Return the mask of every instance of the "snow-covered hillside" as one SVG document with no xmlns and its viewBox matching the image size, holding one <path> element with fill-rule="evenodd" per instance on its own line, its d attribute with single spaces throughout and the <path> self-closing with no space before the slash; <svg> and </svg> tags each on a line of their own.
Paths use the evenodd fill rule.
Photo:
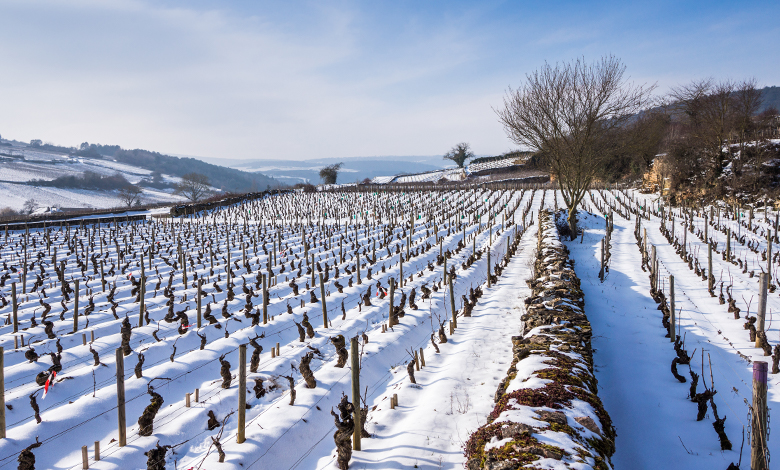
<svg viewBox="0 0 780 470">
<path fill-rule="evenodd" d="M 26 200 L 34 200 L 39 207 L 92 208 L 100 209 L 122 207 L 124 203 L 115 190 L 96 190 L 46 186 L 29 184 L 36 180 L 51 181 L 62 176 L 71 176 L 78 177 L 90 172 L 106 176 L 118 174 L 124 177 L 129 183 L 137 184 L 144 178 L 148 178 L 152 171 L 104 159 L 72 157 L 62 154 L 24 147 L 0 147 L 0 209 L 7 207 L 17 211 L 21 210 Z M 183 201 L 181 197 L 171 194 L 172 190 L 160 190 L 146 187 L 141 197 L 141 203 L 176 202 Z M 178 182 L 180 178 L 164 175 L 162 180 L 172 183 Z"/>
</svg>

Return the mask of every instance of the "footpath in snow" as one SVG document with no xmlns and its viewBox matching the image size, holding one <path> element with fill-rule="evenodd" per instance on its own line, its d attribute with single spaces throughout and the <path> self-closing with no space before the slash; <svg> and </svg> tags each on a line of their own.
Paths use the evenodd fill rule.
<svg viewBox="0 0 780 470">
<path fill-rule="evenodd" d="M 751 360 L 769 360 L 749 343 L 741 321 L 730 320 L 726 308 L 708 295 L 705 284 L 680 259 L 659 232 L 657 220 L 641 221 L 647 229 L 649 243 L 657 245 L 664 290 L 668 294 L 668 275 L 675 275 L 676 309 L 680 318 L 679 333 L 685 340 L 685 349 L 692 355 L 690 370 L 699 374 L 698 392 L 704 391 L 704 384 L 718 392 L 714 397 L 720 417 L 726 416 L 725 431 L 733 444 L 732 451 L 722 451 L 713 423 L 715 419 L 711 407 L 702 421 L 697 421 L 697 404 L 689 398 L 691 379 L 689 368 L 681 365 L 677 370 L 688 380 L 681 384 L 671 373 L 670 366 L 676 354 L 662 322 L 662 314 L 650 295 L 649 273 L 643 271 L 641 253 L 634 237 L 635 220 L 627 221 L 615 213 L 609 267 L 604 283 L 599 281 L 600 243 L 605 234 L 604 217 L 582 212 L 578 220 L 585 231 L 584 237 L 568 243 L 587 303 L 586 309 L 593 328 L 594 357 L 600 395 L 617 431 L 616 452 L 612 458 L 615 469 L 656 469 L 660 468 L 723 469 L 739 461 L 743 430 L 748 433 L 747 407 L 744 400 L 750 400 L 752 367 L 737 351 L 745 352 Z M 750 448 L 746 437 L 741 469 L 750 467 Z M 768 448 L 773 449 L 771 434 Z M 773 400 L 770 390 L 770 409 Z"/>
<path fill-rule="evenodd" d="M 395 368 L 385 393 L 376 397 L 372 405 L 377 407 L 372 414 L 373 420 L 367 428 L 376 438 L 362 440 L 363 451 L 353 453 L 350 469 L 464 468 L 463 446 L 471 433 L 485 422 L 494 405 L 493 399 L 497 388 L 512 359 L 512 337 L 522 331 L 521 316 L 524 310 L 523 300 L 531 293 L 525 282 L 531 275 L 532 258 L 536 241 L 535 224 L 523 235 L 517 253 L 505 269 L 497 284 L 487 289 L 472 313 L 472 318 L 459 318 L 457 331 L 449 338 L 448 343 L 439 345 L 440 353 L 436 354 L 429 340 L 424 350 L 426 367 L 415 373 L 417 384 L 412 386 L 404 366 Z M 394 410 L 389 409 L 390 396 L 394 393 L 398 395 L 399 406 Z M 321 459 L 315 468 L 330 468 L 331 459 Z"/>
</svg>

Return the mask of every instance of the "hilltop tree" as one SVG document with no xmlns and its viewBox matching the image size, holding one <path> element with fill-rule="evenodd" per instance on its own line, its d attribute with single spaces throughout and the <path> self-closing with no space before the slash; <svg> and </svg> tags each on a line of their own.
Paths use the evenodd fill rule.
<svg viewBox="0 0 780 470">
<path fill-rule="evenodd" d="M 332 164 L 321 169 L 319 173 L 320 178 L 322 179 L 324 184 L 336 184 L 337 179 L 339 171 L 343 165 L 343 163 Z"/>
<path fill-rule="evenodd" d="M 142 188 L 136 185 L 132 184 L 128 184 L 120 189 L 118 192 L 118 195 L 120 199 L 128 208 L 138 204 L 140 201 L 140 196 L 143 192 Z"/>
<path fill-rule="evenodd" d="M 443 157 L 443 159 L 451 160 L 457 164 L 459 168 L 463 168 L 465 163 L 468 159 L 474 158 L 474 153 L 470 149 L 470 145 L 464 142 L 456 145 L 447 153 Z"/>
<path fill-rule="evenodd" d="M 182 177 L 180 182 L 176 185 L 175 194 L 179 194 L 182 195 L 191 201 L 196 202 L 202 199 L 211 193 L 211 191 L 208 177 L 205 175 L 197 173 L 190 173 L 183 176 Z"/>
<path fill-rule="evenodd" d="M 42 140 L 38 139 L 32 139 L 29 145 L 32 147 L 40 147 L 42 144 Z"/>
<path fill-rule="evenodd" d="M 607 56 L 589 65 L 582 59 L 553 66 L 546 64 L 540 69 L 525 76 L 527 81 L 516 90 L 510 89 L 504 99 L 504 108 L 495 111 L 508 136 L 513 142 L 541 153 L 552 175 L 556 177 L 569 212 L 567 220 L 572 236 L 577 236 L 576 219 L 577 209 L 594 179 L 599 175 L 603 162 L 611 156 L 625 151 L 625 145 L 634 144 L 632 139 L 622 138 L 627 125 L 635 115 L 649 104 L 654 86 L 628 84 L 624 79 L 625 65 L 613 56 Z"/>
</svg>

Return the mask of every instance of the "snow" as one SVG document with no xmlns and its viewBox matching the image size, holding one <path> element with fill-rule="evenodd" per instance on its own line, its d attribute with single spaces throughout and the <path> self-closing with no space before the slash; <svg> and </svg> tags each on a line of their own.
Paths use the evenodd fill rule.
<svg viewBox="0 0 780 470">
<path fill-rule="evenodd" d="M 738 351 L 753 360 L 769 360 L 749 341 L 742 320 L 734 320 L 733 315 L 708 294 L 706 282 L 695 276 L 658 231 L 659 223 L 657 216 L 641 222 L 647 230 L 648 242 L 656 245 L 667 295 L 669 273 L 675 274 L 676 306 L 680 310 L 680 332 L 685 338 L 685 349 L 694 356 L 691 367 L 704 378 L 699 380 L 698 391 L 703 391 L 703 379 L 710 386 L 709 363 L 711 359 L 719 415 L 727 417 L 725 430 L 733 445 L 733 450 L 722 452 L 712 425 L 714 418 L 710 409 L 704 421 L 696 422 L 696 405 L 687 398 L 690 383 L 679 383 L 668 370 L 675 353 L 661 323 L 661 314 L 649 294 L 648 273 L 641 271 L 641 256 L 633 234 L 635 219 L 628 221 L 615 214 L 609 271 L 603 284 L 598 281 L 600 243 L 604 233 L 604 218 L 581 212 L 579 221 L 585 228 L 584 242 L 577 240 L 567 243 L 573 257 L 587 304 L 586 309 L 594 331 L 595 363 L 600 395 L 617 429 L 616 452 L 612 459 L 616 468 L 675 468 L 698 469 L 724 468 L 738 461 L 743 428 L 748 432 L 747 407 L 744 400 L 751 401 L 752 366 L 740 357 Z M 751 278 L 713 254 L 715 280 L 734 278 L 733 295 L 738 300 L 756 298 L 758 277 Z M 770 318 L 780 307 L 778 295 L 769 295 L 767 334 L 770 339 L 777 338 L 780 326 Z M 706 245 L 689 233 L 687 239 L 705 267 L 707 263 Z M 769 394 L 770 410 L 779 399 L 779 382 L 770 375 Z M 724 246 L 724 235 L 710 227 L 709 234 Z M 769 452 L 778 451 L 777 441 L 770 433 Z M 742 463 L 749 462 L 750 449 L 746 442 Z M 682 240 L 682 225 L 678 215 L 676 235 Z M 703 228 L 703 218 L 695 217 L 696 227 Z M 687 368 L 679 366 L 680 373 L 689 378 Z M 631 193 L 642 201 L 647 195 Z M 736 222 L 722 221 L 733 226 L 737 232 Z M 600 200 L 600 196 L 592 192 L 593 199 Z M 608 194 L 607 199 L 614 202 L 614 195 Z M 749 253 L 736 249 L 743 257 Z M 757 303 L 752 303 L 753 315 Z"/>
<path fill-rule="evenodd" d="M 63 348 L 61 382 L 56 383 L 45 400 L 38 397 L 43 423 L 34 423 L 28 396 L 39 389 L 31 379 L 52 363 L 45 353 L 57 349 L 43 332 L 38 294 L 19 294 L 21 332 L 41 356 L 37 363 L 25 361 L 23 349 L 14 350 L 11 325 L 0 326 L 0 343 L 4 348 L 8 436 L 0 442 L 0 469 L 14 467 L 18 453 L 38 436 L 45 444 L 34 451 L 38 468 L 81 468 L 81 446 L 101 442 L 102 461 L 89 463 L 95 469 L 145 468 L 145 452 L 156 444 L 178 446 L 167 454 L 166 468 L 264 468 L 335 469 L 334 425 L 330 412 L 343 393 L 351 395 L 350 367 L 338 368 L 330 336 L 369 336 L 362 349 L 361 384 L 370 410 L 367 430 L 373 434 L 352 457 L 351 469 L 464 468 L 463 445 L 472 431 L 485 424 L 497 389 L 512 360 L 512 336 L 522 334 L 522 316 L 537 239 L 534 225 L 522 236 L 519 249 L 497 282 L 479 300 L 470 318 L 459 318 L 457 330 L 436 354 L 429 335 L 450 314 L 449 293 L 443 288 L 421 301 L 419 287 L 441 281 L 441 267 L 425 268 L 438 255 L 431 217 L 435 217 L 444 250 L 453 249 L 463 234 L 457 230 L 446 236 L 449 209 L 477 210 L 483 202 L 522 202 L 515 212 L 518 223 L 532 193 L 473 190 L 432 195 L 413 192 L 384 194 L 332 193 L 279 195 L 188 219 L 160 220 L 132 226 L 101 226 L 107 269 L 118 264 L 108 283 L 117 283 L 117 321 L 90 265 L 84 279 L 59 232 L 52 233 L 59 260 L 67 260 L 66 279 L 81 279 L 80 311 L 89 303 L 85 288 L 93 289 L 95 312 L 79 319 L 80 333 L 95 333 L 94 348 L 105 366 L 94 366 L 91 351 L 72 330 L 72 299 L 63 320 L 59 320 L 61 296 L 47 252 L 43 257 L 50 318 Z M 718 408 L 734 450 L 721 452 L 712 424 L 712 410 L 703 421 L 696 421 L 696 406 L 687 396 L 690 383 L 680 384 L 668 370 L 675 353 L 664 330 L 633 233 L 635 222 L 615 215 L 609 270 L 603 283 L 598 280 L 600 243 L 604 233 L 604 217 L 580 212 L 585 238 L 566 242 L 583 290 L 587 315 L 593 330 L 594 363 L 600 397 L 617 430 L 614 469 L 673 468 L 700 469 L 722 468 L 737 462 L 751 391 L 751 361 L 769 359 L 749 341 L 743 324 L 707 293 L 706 284 L 690 270 L 660 233 L 658 216 L 641 222 L 650 242 L 656 245 L 665 280 L 674 273 L 681 330 L 695 370 L 710 386 L 710 358 Z M 358 236 L 361 250 L 372 251 L 370 236 L 380 238 L 393 221 L 395 235 L 411 214 L 416 214 L 413 250 L 429 242 L 435 247 L 404 263 L 404 277 L 415 276 L 403 290 L 417 289 L 419 310 L 406 309 L 400 325 L 382 334 L 389 301 L 375 296 L 377 280 L 384 286 L 400 272 L 394 246 L 407 241 L 393 236 L 389 251 L 378 246 L 372 281 L 346 288 L 345 267 L 354 267 L 352 243 L 344 243 L 347 261 L 338 264 L 345 293 L 336 292 L 332 270 L 339 253 L 338 235 Z M 116 443 L 115 349 L 120 345 L 119 326 L 126 313 L 135 327 L 139 305 L 133 302 L 128 275 L 139 276 L 138 258 L 121 274 L 114 243 L 124 247 L 134 229 L 148 237 L 153 226 L 162 249 L 149 265 L 146 303 L 153 323 L 132 329 L 131 355 L 124 358 L 129 445 L 120 449 Z M 250 391 L 257 377 L 274 386 L 261 398 L 248 394 L 246 443 L 236 443 L 236 415 L 228 418 L 222 438 L 226 461 L 219 465 L 210 438 L 219 432 L 205 430 L 206 412 L 212 410 L 220 420 L 237 407 L 237 378 L 228 390 L 220 387 L 218 359 L 223 353 L 237 376 L 238 346 L 264 332 L 258 373 L 248 373 Z M 161 257 L 174 261 L 179 237 L 188 254 L 204 253 L 203 262 L 195 262 L 197 275 L 206 279 L 203 309 L 208 303 L 222 328 L 203 326 L 208 342 L 202 351 L 194 328 L 179 336 L 177 323 L 157 322 L 168 312 L 162 290 L 172 272 L 176 311 L 184 310 L 194 325 L 196 288 L 181 286 L 181 270 L 173 270 Z M 256 274 L 264 270 L 276 231 L 270 224 L 280 223 L 286 269 L 270 289 L 269 322 L 254 327 L 245 315 L 241 276 L 254 288 Z M 323 325 L 320 303 L 310 304 L 304 263 L 298 297 L 286 283 L 291 260 L 303 257 L 302 240 L 313 241 L 316 233 L 335 242 L 328 250 L 319 245 L 310 249 L 322 263 L 330 262 L 331 278 L 326 282 L 329 325 Z M 485 280 L 485 257 L 464 271 L 460 265 L 471 252 L 471 235 L 476 235 L 477 250 L 490 245 L 497 260 L 515 230 L 504 230 L 497 216 L 492 236 L 467 217 L 466 247 L 447 263 L 456 267 L 455 298 Z M 219 315 L 225 300 L 226 215 L 232 231 L 231 262 L 243 259 L 240 238 L 245 216 L 250 236 L 260 235 L 256 254 L 250 241 L 246 252 L 253 272 L 236 269 L 236 300 L 227 303 L 232 320 Z M 732 293 L 743 312 L 755 314 L 758 280 L 716 255 L 713 260 L 717 282 L 733 280 Z M 96 194 L 1 183 L 0 199 L 44 197 L 29 191 L 46 189 L 50 198 L 104 204 Z M 147 385 L 152 377 L 170 377 L 152 383 L 166 401 L 155 418 L 153 436 L 140 438 L 136 421 L 149 401 Z M 544 380 L 530 377 L 545 365 L 532 355 L 520 362 L 508 390 L 543 386 Z M 308 390 L 292 368 L 311 347 L 322 353 L 311 362 L 318 386 Z M 757 235 L 735 221 L 720 220 L 764 250 L 770 225 L 756 213 Z M 569 425 L 586 438 L 596 436 L 573 418 L 594 415 L 590 405 L 574 399 L 565 412 Z M 24 233 L 12 233 L 0 249 L 0 256 L 9 266 L 18 266 L 19 241 Z M 499 418 L 544 427 L 534 410 L 524 407 L 506 412 Z M 771 342 L 780 335 L 780 323 L 772 318 L 780 308 L 777 292 L 768 301 L 767 332 Z M 412 351 L 422 348 L 426 363 L 411 385 L 405 368 Z M 734 240 L 732 247 L 756 274 L 767 262 Z M 542 442 L 576 452 L 561 434 L 548 429 L 533 435 Z M 300 343 L 294 320 L 299 322 L 306 311 L 317 335 Z M 0 292 L 8 300 L 12 281 L 20 285 L 20 273 L 2 267 L 0 274 L 10 274 Z M 689 245 L 706 267 L 706 245 L 688 232 Z M 780 380 L 770 374 L 770 409 L 780 400 Z M 289 385 L 283 375 L 292 374 L 296 381 L 296 405 L 289 406 Z M 358 307 L 359 296 L 372 284 L 372 307 Z M 559 460 L 536 460 L 534 468 L 564 468 Z M 132 375 L 140 351 L 145 355 L 142 380 Z M 584 203 L 593 212 L 602 195 L 593 191 Z M 184 396 L 199 388 L 200 400 L 185 408 Z M 291 227 L 307 219 L 314 223 L 304 235 Z M 544 205 L 549 209 L 561 195 L 547 190 Z M 723 249 L 725 236 L 710 226 L 709 233 Z M 542 191 L 536 191 L 531 210 L 536 213 L 542 205 Z M 208 247 L 220 251 L 209 274 Z M 37 262 L 27 279 L 28 290 L 40 271 Z M 778 452 L 778 438 L 769 434 L 769 451 Z M 380 225 L 367 231 L 352 224 L 367 222 Z M 133 240 L 137 254 L 145 242 L 137 233 Z M 749 446 L 746 442 L 741 465 L 749 466 Z M 397 393 L 400 405 L 391 411 L 388 400 Z M 676 234 L 682 238 L 682 219 L 677 211 Z M 279 342 L 281 355 L 272 358 L 269 350 Z M 645 206 L 649 196 L 628 192 Z M 618 192 L 603 192 L 607 201 L 614 203 Z M 525 335 L 550 334 L 541 326 Z M 10 314 L 11 305 L 0 308 L 0 319 Z M 566 462 L 567 468 L 588 468 L 582 463 Z M 333 233 L 316 227 L 324 219 Z M 155 293 L 158 268 L 163 287 Z M 703 229 L 703 218 L 696 216 L 693 223 Z M 178 348 L 172 363 L 169 358 L 174 344 Z M 99 239 L 89 253 L 101 251 Z M 384 214 L 371 208 L 393 208 Z M 30 327 L 33 313 L 40 324 Z M 286 314 L 288 301 L 294 313 Z"/>
<path fill-rule="evenodd" d="M 210 340 L 203 351 L 198 349 L 199 338 L 191 332 L 181 337 L 176 331 L 179 322 L 156 324 L 166 310 L 164 297 L 153 291 L 158 268 L 162 279 L 174 272 L 162 258 L 175 259 L 175 242 L 180 236 L 186 251 L 195 255 L 207 245 L 192 235 L 182 236 L 191 227 L 212 232 L 215 223 L 224 230 L 221 211 L 201 217 L 196 227 L 190 219 L 151 224 L 120 225 L 120 234 L 113 233 L 113 224 L 100 227 L 107 270 L 118 261 L 114 243 L 124 246 L 132 230 L 156 230 L 163 251 L 155 255 L 145 298 L 153 323 L 133 330 L 130 346 L 135 352 L 124 359 L 128 425 L 128 447 L 116 446 L 114 351 L 119 344 L 119 325 L 126 312 L 137 323 L 139 306 L 131 301 L 129 276 L 138 277 L 137 257 L 125 273 L 108 274 L 109 287 L 117 282 L 117 321 L 90 267 L 83 279 L 64 243 L 64 233 L 52 232 L 59 260 L 66 260 L 66 279 L 81 278 L 80 311 L 89 303 L 84 289 L 93 289 L 96 309 L 87 319 L 80 317 L 80 331 L 95 334 L 95 341 L 83 347 L 80 335 L 67 334 L 72 328 L 72 300 L 64 320 L 58 320 L 61 295 L 56 287 L 45 285 L 52 310 L 49 315 L 63 347 L 61 382 L 56 383 L 45 400 L 38 397 L 43 421 L 39 426 L 31 417 L 28 395 L 39 389 L 30 380 L 52 362 L 45 354 L 35 364 L 24 360 L 23 349 L 14 351 L 10 326 L 0 327 L 0 342 L 5 348 L 6 402 L 14 407 L 7 412 L 9 439 L 0 442 L 0 466 L 13 463 L 18 452 L 37 436 L 46 443 L 34 452 L 40 469 L 80 467 L 80 447 L 100 440 L 102 461 L 89 463 L 94 468 L 143 468 L 145 452 L 159 440 L 164 445 L 178 445 L 168 456 L 168 467 L 188 468 L 204 460 L 209 469 L 217 461 L 213 451 L 207 456 L 213 433 L 205 430 L 205 412 L 212 409 L 220 420 L 236 406 L 236 385 L 224 390 L 218 385 L 219 356 L 226 354 L 235 376 L 238 346 L 261 332 L 265 333 L 259 371 L 248 377 L 265 379 L 265 385 L 279 384 L 262 398 L 249 397 L 247 443 L 235 444 L 235 415 L 228 420 L 222 442 L 227 458 L 224 468 L 268 467 L 305 468 L 331 464 L 333 423 L 328 413 L 342 392 L 350 391 L 349 369 L 334 368 L 335 354 L 328 337 L 342 333 L 348 338 L 365 331 L 370 340 L 364 347 L 362 382 L 368 389 L 368 401 L 378 403 L 377 415 L 386 416 L 386 398 L 391 390 L 402 397 L 394 416 L 373 418 L 368 428 L 379 435 L 413 415 L 401 414 L 420 396 L 432 398 L 443 392 L 429 392 L 425 387 L 453 391 L 469 412 L 465 418 L 484 420 L 497 381 L 486 377 L 485 362 L 498 378 L 507 366 L 506 361 L 479 352 L 480 340 L 489 348 L 496 342 L 482 336 L 485 327 L 508 333 L 516 328 L 496 320 L 518 315 L 507 308 L 492 308 L 471 327 L 466 319 L 438 357 L 430 345 L 430 328 L 437 315 L 446 315 L 444 289 L 433 294 L 431 302 L 417 298 L 420 310 L 410 310 L 393 330 L 381 334 L 381 325 L 386 320 L 387 300 L 373 299 L 374 307 L 357 307 L 358 295 L 379 278 L 385 287 L 389 276 L 398 275 L 398 256 L 381 249 L 373 280 L 335 293 L 332 276 L 328 283 L 328 309 L 332 324 L 323 326 L 319 304 L 300 306 L 300 298 L 308 299 L 305 274 L 297 280 L 303 292 L 298 299 L 283 280 L 270 288 L 269 324 L 251 327 L 241 311 L 245 298 L 239 293 L 227 310 L 236 316 L 228 321 L 218 315 L 225 298 L 224 259 L 217 257 L 214 276 L 209 276 L 208 262 L 197 264 L 199 275 L 208 278 L 206 304 L 210 304 L 222 327 L 205 326 L 199 331 Z M 337 221 L 349 235 L 356 231 L 345 226 L 349 212 L 369 197 L 346 193 L 340 201 L 331 195 L 288 195 L 266 198 L 250 203 L 252 234 L 279 215 L 295 220 L 284 208 L 294 201 L 298 208 L 321 214 L 317 200 L 328 199 L 344 207 Z M 32 340 L 39 355 L 52 350 L 55 343 L 43 334 L 37 294 L 20 294 L 19 317 L 26 341 Z M 310 346 L 323 354 L 311 364 L 319 384 L 314 390 L 298 385 L 295 406 L 288 406 L 289 389 L 284 376 Z M 135 421 L 149 401 L 147 386 L 151 377 L 171 378 L 153 383 L 165 402 L 155 419 L 153 437 L 139 437 Z M 441 278 L 441 268 L 423 269 L 439 252 L 434 248 L 404 263 L 405 274 L 420 273 L 404 290 L 431 284 Z M 470 250 L 464 250 L 449 261 L 458 268 L 457 295 L 464 293 L 471 284 L 484 282 L 485 260 L 480 260 L 464 272 L 458 267 Z M 410 347 L 424 347 L 428 366 L 419 373 L 420 385 L 409 385 L 404 366 Z M 451 207 L 476 207 L 477 202 L 520 201 L 522 193 L 484 194 L 475 191 L 459 202 L 449 193 Z M 503 230 L 500 221 L 477 234 L 476 247 L 481 248 L 491 242 L 498 257 L 512 232 Z M 195 317 L 192 287 L 182 290 L 180 271 L 175 278 L 176 311 L 184 308 L 192 323 Z M 398 205 L 443 205 L 438 199 L 396 194 L 375 196 Z M 297 320 L 307 311 L 317 331 L 315 338 L 299 344 L 293 318 Z M 414 248 L 433 241 L 432 226 L 424 219 L 415 222 Z M 268 258 L 262 251 L 248 252 L 253 274 L 236 271 L 252 283 Z M 288 226 L 282 239 L 291 244 L 284 255 L 302 253 L 300 232 L 291 233 Z M 459 230 L 447 237 L 444 219 L 437 222 L 445 247 L 452 247 L 464 235 Z M 455 389 L 458 373 L 472 373 L 476 388 Z M 517 291 L 509 283 L 493 301 L 488 293 L 483 300 L 502 304 L 508 292 L 515 298 Z M 132 378 L 139 351 L 145 355 L 144 379 Z M 183 406 L 185 394 L 199 388 L 201 400 L 189 408 Z M 321 261 L 335 261 L 333 250 L 311 247 Z M 17 258 L 10 244 L 3 247 L 0 256 L 12 265 Z M 463 462 L 457 441 L 452 442 L 451 462 Z M 466 395 L 489 399 L 479 405 L 466 405 Z M 225 238 L 211 238 L 223 255 L 227 247 Z M 241 260 L 241 248 L 231 242 L 232 260 Z M 102 366 L 93 366 L 90 345 L 99 353 Z M 281 355 L 271 358 L 267 350 L 278 341 Z M 47 279 L 54 275 L 47 255 L 43 256 Z M 341 282 L 346 284 L 350 255 L 342 267 Z M 222 294 L 211 287 L 221 271 Z M 439 372 L 452 374 L 450 381 L 437 381 Z M 30 318 L 37 311 L 39 326 L 30 327 Z M 339 315 L 341 299 L 346 305 L 346 320 Z M 8 298 L 11 282 L 6 282 L 1 291 Z M 173 363 L 168 359 L 174 344 L 178 347 Z M 135 235 L 133 243 L 140 249 L 143 240 Z M 18 232 L 10 235 L 15 244 L 23 234 Z M 471 224 L 465 233 L 469 237 L 477 228 Z M 285 314 L 289 301 L 295 315 Z M 361 244 L 369 245 L 361 228 Z M 379 265 L 387 265 L 387 273 L 379 273 Z M 4 317 L 11 307 L 6 305 L 0 311 Z M 36 277 L 30 272 L 28 290 Z M 40 237 L 41 231 L 32 230 L 32 237 Z M 9 273 L 18 284 L 19 273 Z M 101 250 L 97 239 L 92 252 Z M 503 347 L 512 349 L 507 337 Z M 528 269 L 518 260 L 518 269 Z M 469 431 L 464 421 L 463 436 Z M 403 243 L 394 237 L 392 245 Z M 151 337 L 157 332 L 160 342 Z"/>
</svg>

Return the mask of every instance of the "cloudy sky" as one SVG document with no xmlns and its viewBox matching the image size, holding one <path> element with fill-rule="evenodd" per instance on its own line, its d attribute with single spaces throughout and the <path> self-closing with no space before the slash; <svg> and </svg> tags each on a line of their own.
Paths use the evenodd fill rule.
<svg viewBox="0 0 780 470">
<path fill-rule="evenodd" d="M 517 87 L 527 73 L 545 63 L 613 54 L 622 59 L 633 82 L 657 83 L 659 92 L 696 78 L 756 78 L 760 85 L 780 85 L 780 2 L 662 1 L 633 2 L 369 1 L 192 1 L 78 0 L 58 1 L 0 0 L 0 135 L 24 141 L 35 139 L 71 146 L 86 141 L 179 154 L 219 158 L 281 158 L 294 159 L 388 155 L 441 155 L 457 142 L 469 141 L 477 154 L 496 154 L 513 148 L 494 115 L 508 86 Z"/>
</svg>

